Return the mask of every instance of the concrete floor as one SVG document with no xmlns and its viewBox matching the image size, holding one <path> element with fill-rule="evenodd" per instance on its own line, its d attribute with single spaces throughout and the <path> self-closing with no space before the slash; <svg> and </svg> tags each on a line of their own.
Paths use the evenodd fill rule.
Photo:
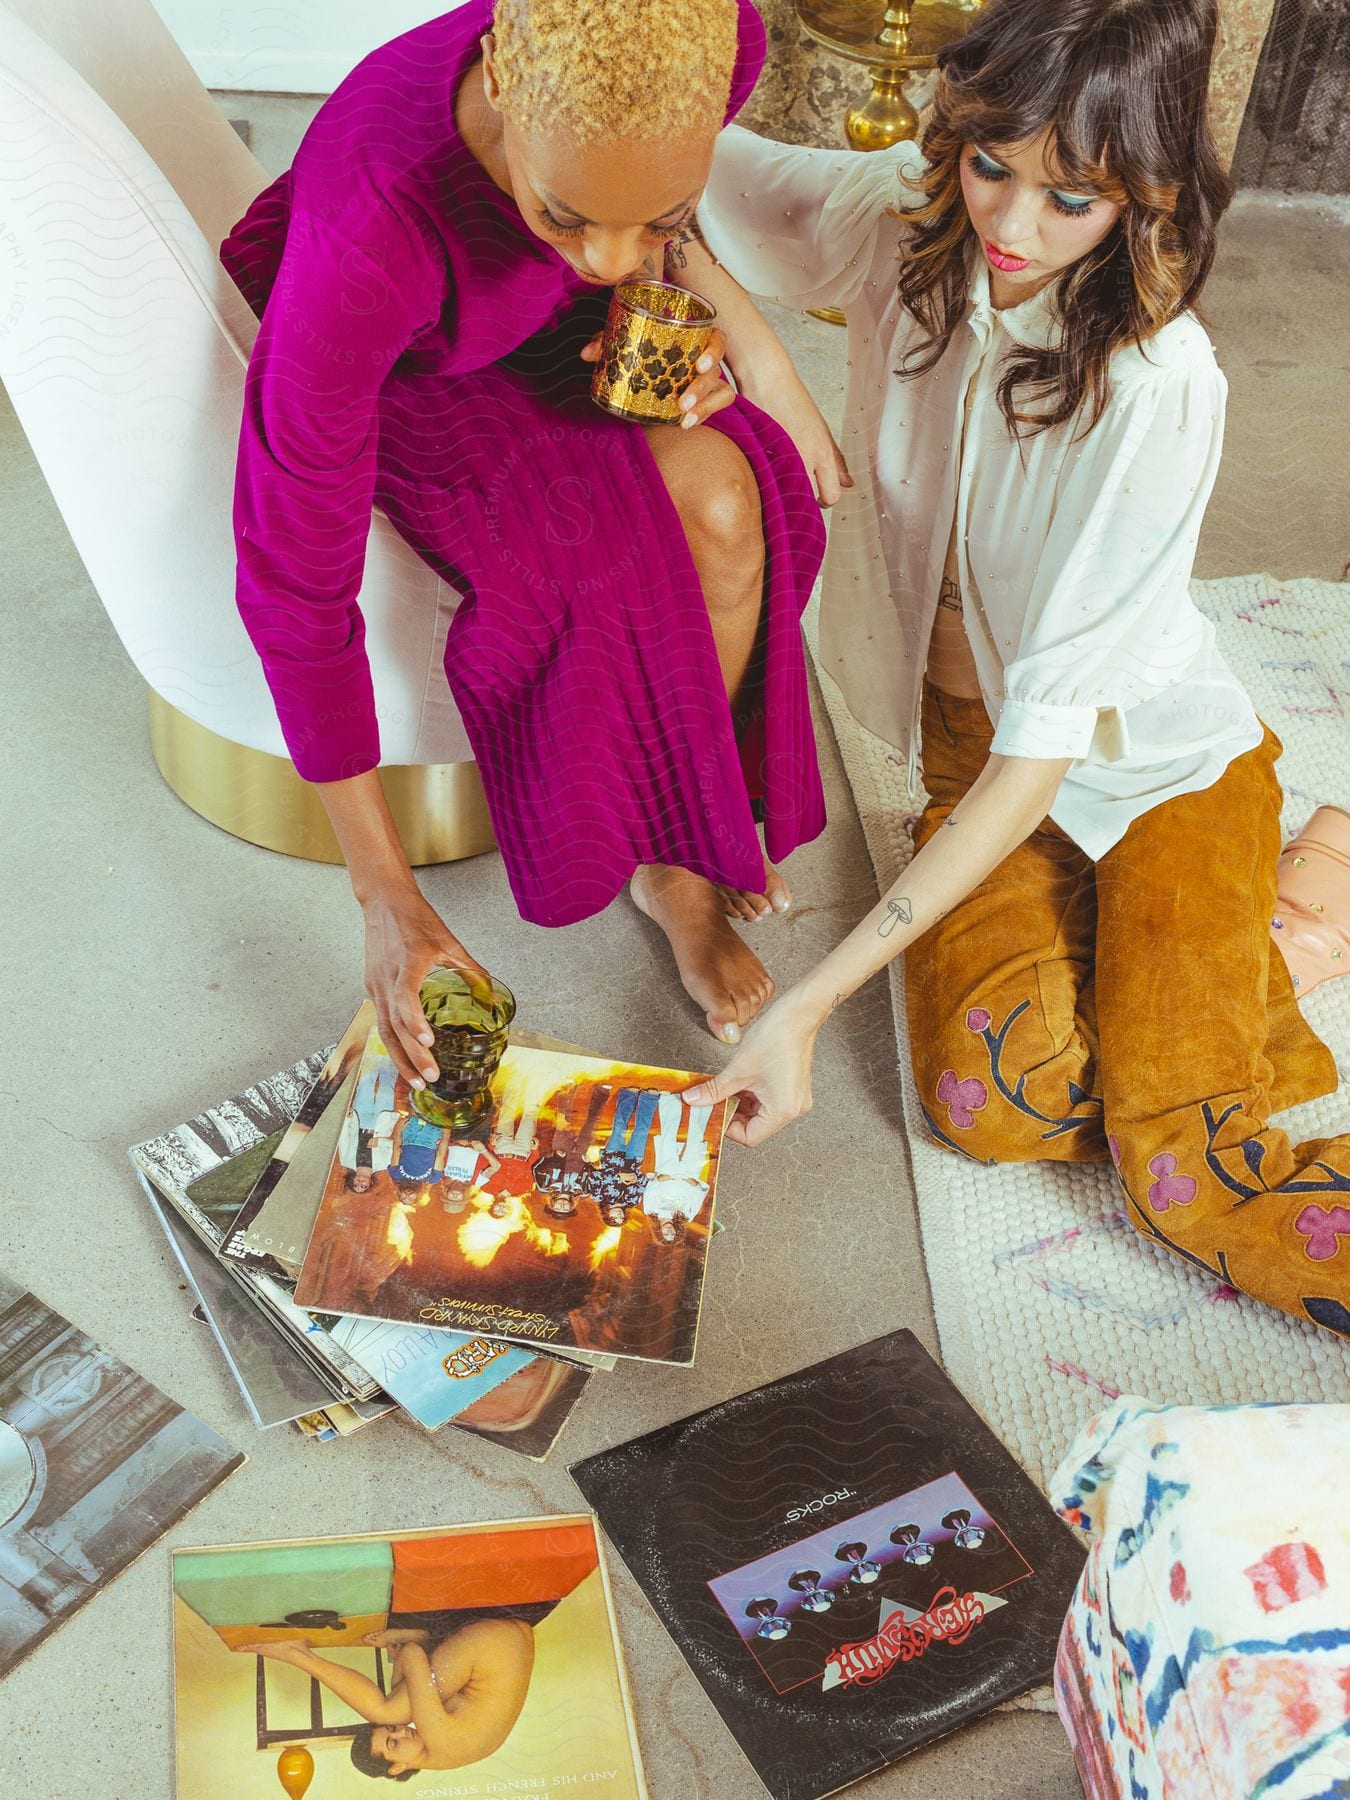
<svg viewBox="0 0 1350 1800">
<path fill-rule="evenodd" d="M 541 1468 L 474 1440 L 381 1422 L 348 1442 L 312 1446 L 286 1430 L 256 1434 L 206 1331 L 192 1320 L 179 1277 L 126 1165 L 125 1146 L 336 1036 L 360 996 L 360 920 L 342 870 L 281 859 L 204 825 L 158 779 L 147 744 L 142 684 L 116 641 L 7 404 L 0 413 L 0 489 L 7 494 L 6 829 L 26 877 L 9 883 L 8 951 L 15 984 L 4 1014 L 8 1168 L 3 1267 L 246 1449 L 251 1463 L 170 1536 L 174 1544 L 402 1527 L 577 1508 L 565 1463 L 902 1324 L 936 1347 L 903 1136 L 896 1126 L 895 1045 L 884 984 L 860 994 L 821 1049 L 814 1112 L 757 1154 L 727 1151 L 698 1365 L 686 1373 L 631 1366 L 595 1382 L 550 1462 Z M 1209 309 L 1233 390 L 1230 452 L 1207 529 L 1201 571 L 1339 575 L 1350 555 L 1339 501 L 1346 467 L 1332 422 L 1345 411 L 1349 235 L 1334 206 L 1244 200 L 1229 227 Z M 163 1800 L 171 1785 L 167 1556 L 161 1543 L 4 1683 L 0 1790 L 44 1800 Z M 719 1056 L 678 987 L 655 934 L 626 903 L 556 939 L 518 922 L 496 856 L 423 872 L 424 891 L 481 956 L 511 982 L 530 1027 L 643 1059 L 695 1067 Z M 620 1618 L 653 1800 L 749 1800 L 759 1786 L 658 1621 L 617 1566 Z M 858 1787 L 859 1800 L 1070 1800 L 1080 1789 L 1061 1730 L 1052 1717 L 1001 1713 Z M 821 715 L 830 830 L 792 861 L 798 905 L 757 937 L 779 981 L 792 981 L 868 907 L 875 893 L 861 832 Z M 269 170 L 283 167 L 314 103 L 229 95 L 224 110 L 257 120 L 255 147 Z M 836 407 L 841 340 L 828 326 L 797 319 L 790 335 L 823 401 Z"/>
</svg>

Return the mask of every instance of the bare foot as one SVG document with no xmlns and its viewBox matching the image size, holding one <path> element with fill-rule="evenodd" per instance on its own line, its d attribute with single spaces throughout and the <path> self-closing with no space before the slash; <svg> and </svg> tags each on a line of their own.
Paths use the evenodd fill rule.
<svg viewBox="0 0 1350 1800">
<path fill-rule="evenodd" d="M 716 890 L 726 916 L 752 923 L 761 921 L 772 913 L 786 912 L 791 903 L 791 894 L 783 875 L 765 857 L 764 861 L 765 879 L 763 892 L 757 893 L 747 890 L 718 886 Z"/>
<path fill-rule="evenodd" d="M 670 942 L 685 990 L 705 1012 L 710 1032 L 723 1043 L 738 1043 L 743 1028 L 762 1010 L 774 993 L 774 984 L 761 962 L 733 931 L 723 909 L 722 890 L 688 871 L 659 865 L 647 865 L 636 870 L 629 887 L 636 906 L 659 926 Z"/>
</svg>

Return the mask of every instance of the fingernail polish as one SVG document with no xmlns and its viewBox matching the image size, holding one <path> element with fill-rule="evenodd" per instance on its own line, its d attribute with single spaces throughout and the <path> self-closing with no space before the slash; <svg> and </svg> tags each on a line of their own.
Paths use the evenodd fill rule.
<svg viewBox="0 0 1350 1800">
<path fill-rule="evenodd" d="M 414 1077 L 410 1085 L 417 1090 L 422 1090 L 426 1084 L 420 1077 Z"/>
<path fill-rule="evenodd" d="M 706 372 L 710 371 L 713 365 L 711 357 L 707 355 L 703 355 L 697 362 L 696 367 L 700 372 Z"/>
<path fill-rule="evenodd" d="M 681 422 L 681 429 L 687 429 L 697 423 L 697 415 L 691 412 L 687 414 Z"/>
</svg>

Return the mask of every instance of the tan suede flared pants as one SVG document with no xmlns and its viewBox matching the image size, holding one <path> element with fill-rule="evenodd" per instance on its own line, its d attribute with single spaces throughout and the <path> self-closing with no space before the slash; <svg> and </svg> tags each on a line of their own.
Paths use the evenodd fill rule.
<svg viewBox="0 0 1350 1800">
<path fill-rule="evenodd" d="M 1136 1229 L 1236 1288 L 1323 1328 L 1350 1336 L 1350 1096 L 1343 1135 L 1294 1145 L 1267 1120 L 1280 1109 L 1336 1090 L 1335 1059 L 1301 1016 L 1287 967 L 1270 937 L 1280 846 L 1279 740 L 1267 726 L 1263 743 L 1236 759 L 1211 788 L 1161 803 L 1133 822 L 1117 846 L 1095 863 L 1048 819 L 967 898 L 905 952 L 906 989 L 915 1076 L 930 1131 L 939 1142 L 983 1162 L 1112 1160 Z M 914 830 L 917 851 L 936 831 L 987 762 L 993 733 L 981 699 L 956 699 L 924 685 L 922 770 L 931 800 Z"/>
</svg>

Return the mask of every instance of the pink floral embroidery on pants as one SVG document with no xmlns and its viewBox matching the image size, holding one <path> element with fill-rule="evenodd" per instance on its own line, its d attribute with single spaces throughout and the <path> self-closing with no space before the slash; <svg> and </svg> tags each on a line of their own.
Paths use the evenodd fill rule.
<svg viewBox="0 0 1350 1800">
<path fill-rule="evenodd" d="M 1307 1205 L 1295 1219 L 1295 1229 L 1309 1240 L 1304 1248 L 1307 1258 L 1318 1261 L 1329 1260 L 1338 1254 L 1341 1236 L 1350 1236 L 1350 1208 L 1339 1206 L 1328 1208 L 1317 1205 Z"/>
<path fill-rule="evenodd" d="M 937 1100 L 946 1105 L 951 1123 L 956 1128 L 969 1129 L 974 1126 L 974 1112 L 984 1109 L 988 1101 L 988 1089 L 978 1077 L 958 1079 L 954 1070 L 948 1069 L 940 1076 L 936 1091 Z"/>
<path fill-rule="evenodd" d="M 1194 1178 L 1176 1174 L 1177 1159 L 1172 1153 L 1159 1153 L 1149 1160 L 1148 1170 L 1155 1178 L 1148 1189 L 1148 1201 L 1155 1211 L 1163 1212 L 1173 1205 L 1190 1205 L 1194 1199 L 1197 1191 L 1197 1184 Z"/>
</svg>

